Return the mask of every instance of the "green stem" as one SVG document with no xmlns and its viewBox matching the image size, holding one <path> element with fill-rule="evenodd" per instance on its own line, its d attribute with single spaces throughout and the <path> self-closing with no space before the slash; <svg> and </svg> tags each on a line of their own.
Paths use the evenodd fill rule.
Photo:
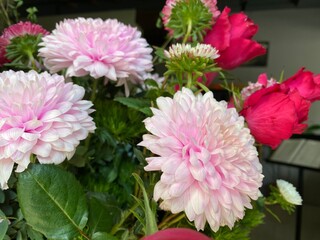
<svg viewBox="0 0 320 240">
<path fill-rule="evenodd" d="M 187 88 L 189 88 L 190 89 L 192 85 L 193 81 L 193 77 L 191 72 L 188 72 L 187 75 Z"/>
<path fill-rule="evenodd" d="M 192 21 L 189 17 L 188 22 L 187 32 L 184 38 L 183 39 L 183 43 L 186 43 L 191 33 L 192 29 Z"/>
<path fill-rule="evenodd" d="M 84 232 L 80 231 L 81 237 L 82 235 L 85 239 L 90 240 L 91 240 Z"/>
<path fill-rule="evenodd" d="M 7 26 L 10 26 L 11 24 L 11 22 L 8 14 L 6 9 L 5 8 L 3 4 L 3 0 L 0 0 L 0 5 L 2 13 L 2 14 L 4 17 L 5 23 L 6 21 Z"/>
<path fill-rule="evenodd" d="M 93 79 L 92 90 L 90 98 L 90 100 L 93 104 L 96 98 L 98 85 L 98 83 L 99 79 Z"/>
<path fill-rule="evenodd" d="M 162 228 L 168 227 L 174 224 L 175 223 L 179 222 L 181 220 L 185 217 L 185 214 L 174 214 L 176 215 L 171 215 L 162 221 L 158 226 L 159 229 L 164 229 Z"/>
<path fill-rule="evenodd" d="M 111 230 L 111 235 L 113 235 L 117 232 L 118 232 L 119 229 L 127 219 L 132 213 L 139 205 L 138 201 L 137 203 L 136 201 L 135 205 L 130 208 L 130 209 L 126 211 L 118 224 L 114 225 L 112 229 Z"/>
<path fill-rule="evenodd" d="M 29 58 L 29 60 L 31 64 L 31 68 L 36 71 L 38 71 L 36 64 L 36 61 L 34 57 L 33 56 L 32 52 L 30 51 L 26 51 L 27 54 Z"/>
<path fill-rule="evenodd" d="M 98 83 L 99 79 L 93 79 L 91 95 L 90 96 L 90 100 L 93 104 L 96 98 L 98 86 Z M 87 152 L 90 144 L 91 137 L 91 134 L 90 133 L 85 141 L 85 148 Z"/>
</svg>

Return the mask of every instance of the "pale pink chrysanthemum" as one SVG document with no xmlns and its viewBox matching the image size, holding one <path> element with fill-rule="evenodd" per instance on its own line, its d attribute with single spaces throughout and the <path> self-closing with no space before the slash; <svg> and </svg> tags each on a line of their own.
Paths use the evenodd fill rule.
<svg viewBox="0 0 320 240">
<path fill-rule="evenodd" d="M 21 71 L 18 72 L 10 71 L 0 73 L 0 187 L 5 190 L 8 186 L 7 183 L 16 162 L 17 166 L 16 172 L 20 172 L 27 168 L 31 155 L 35 155 L 40 163 L 51 163 L 58 164 L 65 160 L 72 157 L 79 142 L 87 137 L 89 133 L 94 131 L 95 127 L 93 120 L 89 115 L 93 111 L 91 108 L 92 104 L 90 101 L 82 100 L 85 92 L 84 88 L 72 83 L 65 83 L 63 77 L 58 75 L 51 75 L 45 72 L 40 74 L 34 71 L 26 73 Z"/>
<path fill-rule="evenodd" d="M 203 229 L 207 220 L 212 230 L 217 231 L 220 226 L 227 225 L 231 228 L 236 220 L 243 218 L 245 209 L 251 207 L 250 199 L 256 200 L 259 195 L 259 188 L 262 184 L 262 167 L 257 156 L 257 151 L 254 145 L 254 139 L 250 134 L 249 129 L 244 127 L 244 119 L 240 117 L 234 108 L 227 108 L 227 103 L 215 101 L 211 92 L 195 96 L 191 90 L 184 88 L 174 95 L 173 99 L 168 97 L 159 97 L 157 101 L 158 109 L 152 108 L 154 116 L 144 120 L 146 128 L 151 134 L 144 135 L 140 145 L 145 147 L 158 156 L 146 158 L 148 164 L 145 168 L 146 171 L 162 171 L 161 180 L 155 185 L 154 196 L 155 201 L 162 199 L 161 207 L 174 213 L 185 211 L 187 217 L 190 221 L 194 221 L 197 229 Z"/>
<path fill-rule="evenodd" d="M 44 65 L 53 73 L 67 68 L 67 76 L 82 76 L 89 75 L 96 79 L 103 77 L 107 80 L 117 81 L 117 85 L 126 85 L 128 80 L 134 83 L 138 83 L 141 79 L 142 75 L 152 70 L 152 50 L 145 39 L 141 37 L 141 32 L 135 28 L 119 22 L 115 19 L 108 19 L 104 21 L 101 18 L 95 19 L 76 18 L 78 19 L 67 19 L 57 24 L 56 29 L 49 35 L 43 38 L 39 55 L 44 58 Z"/>
<path fill-rule="evenodd" d="M 10 40 L 16 37 L 18 37 L 28 35 L 36 36 L 40 34 L 44 36 L 50 33 L 39 25 L 29 22 L 20 22 L 12 25 L 7 28 L 5 28 L 1 36 L 0 37 L 0 66 L 6 63 L 10 62 L 10 60 L 5 57 L 6 51 L 6 47 L 10 44 Z"/>
<path fill-rule="evenodd" d="M 165 26 L 167 26 L 167 25 L 170 21 L 171 14 L 173 9 L 177 2 L 182 1 L 182 0 L 166 0 L 166 3 L 161 12 L 162 14 L 162 21 L 167 31 L 168 30 L 172 35 L 173 30 Z M 209 10 L 212 14 L 212 22 L 213 24 L 215 20 L 220 14 L 220 12 L 217 7 L 217 0 L 201 0 L 201 1 Z"/>
</svg>

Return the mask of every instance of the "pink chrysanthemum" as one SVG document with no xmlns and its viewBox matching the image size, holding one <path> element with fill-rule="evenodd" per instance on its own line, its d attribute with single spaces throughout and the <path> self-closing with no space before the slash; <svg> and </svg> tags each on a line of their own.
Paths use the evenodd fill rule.
<svg viewBox="0 0 320 240">
<path fill-rule="evenodd" d="M 10 40 L 16 37 L 24 36 L 27 35 L 36 36 L 40 34 L 44 36 L 50 33 L 39 25 L 29 22 L 20 22 L 12 25 L 5 29 L 4 29 L 3 33 L 0 38 L 0 66 L 6 63 L 10 62 L 10 60 L 5 57 L 6 51 L 6 47 L 10 44 Z"/>
<path fill-rule="evenodd" d="M 162 199 L 161 207 L 174 213 L 185 211 L 186 215 L 190 221 L 194 221 L 197 229 L 203 229 L 207 220 L 212 230 L 217 231 L 220 226 L 227 225 L 231 228 L 237 219 L 243 219 L 245 208 L 251 208 L 250 199 L 257 199 L 259 194 L 259 188 L 262 184 L 263 175 L 261 174 L 262 168 L 259 162 L 257 150 L 254 146 L 254 140 L 248 129 L 244 127 L 244 119 L 240 117 L 234 108 L 228 110 L 226 102 L 218 102 L 213 98 L 213 94 L 209 92 L 204 95 L 195 96 L 191 90 L 184 88 L 174 95 L 173 99 L 166 97 L 157 98 L 158 109 L 152 108 L 154 116 L 148 118 L 144 121 L 147 130 L 152 134 L 143 135 L 143 140 L 139 145 L 144 146 L 158 156 L 146 158 L 148 164 L 145 168 L 146 171 L 163 171 L 160 181 L 155 185 L 154 196 L 155 201 Z"/>
<path fill-rule="evenodd" d="M 37 35 L 41 34 L 44 36 L 49 34 L 49 32 L 40 26 L 40 25 L 29 22 L 19 22 L 19 23 L 11 25 L 3 31 L 3 33 L 2 37 L 6 38 L 7 39 L 11 39 L 15 37 L 26 35 Z"/>
<path fill-rule="evenodd" d="M 166 27 L 170 21 L 171 14 L 173 9 L 177 2 L 181 1 L 183 0 L 166 0 L 166 3 L 162 10 L 162 21 L 166 29 L 172 34 L 173 30 L 167 27 Z M 217 0 L 201 0 L 201 1 L 209 10 L 212 14 L 212 24 L 216 18 L 220 15 L 220 12 L 217 7 Z"/>
<path fill-rule="evenodd" d="M 35 154 L 40 163 L 51 163 L 58 164 L 65 160 L 72 157 L 79 142 L 87 137 L 89 132 L 93 132 L 95 128 L 94 120 L 88 115 L 94 110 L 90 109 L 92 105 L 91 101 L 82 100 L 85 91 L 82 87 L 69 83 L 65 83 L 63 77 L 58 75 L 51 75 L 46 72 L 39 74 L 33 70 L 27 73 L 21 72 L 7 71 L 0 74 L 0 187 L 3 189 L 7 188 L 7 180 L 9 179 L 15 163 L 18 165 L 16 171 L 20 172 L 27 168 L 32 154 Z"/>
<path fill-rule="evenodd" d="M 117 81 L 118 85 L 126 85 L 128 79 L 135 83 L 141 80 L 142 75 L 152 70 L 152 62 L 151 49 L 145 39 L 141 37 L 141 32 L 134 28 L 121 23 L 114 19 L 109 19 L 104 21 L 101 19 L 92 19 L 79 18 L 75 19 L 68 19 L 58 24 L 52 34 L 45 37 L 41 43 L 40 56 L 44 58 L 44 65 L 53 73 L 67 68 L 67 76 L 82 76 L 89 75 L 96 79 L 104 76 L 108 80 Z"/>
</svg>

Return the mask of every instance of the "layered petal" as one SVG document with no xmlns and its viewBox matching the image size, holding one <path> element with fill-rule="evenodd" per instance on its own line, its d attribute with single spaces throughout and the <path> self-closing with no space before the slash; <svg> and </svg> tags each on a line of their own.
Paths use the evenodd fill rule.
<svg viewBox="0 0 320 240">
<path fill-rule="evenodd" d="M 282 141 L 291 137 L 295 133 L 302 133 L 307 125 L 302 123 L 307 119 L 310 106 L 310 102 L 299 95 L 298 92 L 289 92 L 279 84 L 273 84 L 272 86 L 258 90 L 245 99 L 243 107 L 240 113 L 246 120 L 252 134 L 258 142 L 271 146 L 272 148 L 276 148 Z"/>
<path fill-rule="evenodd" d="M 287 87 L 292 91 L 297 90 L 301 96 L 313 102 L 317 100 L 320 100 L 320 74 L 314 75 L 311 71 L 307 71 L 306 72 L 304 68 L 301 68 L 297 73 L 283 82 L 283 84 Z"/>
<path fill-rule="evenodd" d="M 258 30 L 258 26 L 254 24 L 252 20 L 242 13 L 233 14 L 229 16 L 231 10 L 226 7 L 222 12 L 213 26 L 211 30 L 208 31 L 204 39 L 204 43 L 210 44 L 214 47 L 219 50 L 220 57 L 217 60 L 218 66 L 224 69 L 228 70 L 233 69 L 246 62 L 251 60 L 256 57 L 262 55 L 266 53 L 266 49 L 260 44 L 252 40 L 252 38 Z"/>
</svg>

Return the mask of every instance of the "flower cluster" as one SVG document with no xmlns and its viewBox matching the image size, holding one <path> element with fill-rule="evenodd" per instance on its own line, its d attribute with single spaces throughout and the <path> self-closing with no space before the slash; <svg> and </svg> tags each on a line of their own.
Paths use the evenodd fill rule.
<svg viewBox="0 0 320 240">
<path fill-rule="evenodd" d="M 226 101 L 217 101 L 208 84 L 217 76 L 225 79 L 225 73 L 256 57 L 266 53 L 266 49 L 253 39 L 259 27 L 243 13 L 234 13 L 227 7 L 220 12 L 216 0 L 167 0 L 161 14 L 164 27 L 168 32 L 168 39 L 162 47 L 156 47 L 154 59 L 152 49 L 138 29 L 122 23 L 115 19 L 88 18 L 64 19 L 50 33 L 37 24 L 23 21 L 7 27 L 0 37 L 0 116 L 0 188 L 18 195 L 18 204 L 24 217 L 21 230 L 11 226 L 0 226 L 8 229 L 6 239 L 16 239 L 20 233 L 28 238 L 65 239 L 119 239 L 124 237 L 130 239 L 210 239 L 201 233 L 186 228 L 202 230 L 212 238 L 237 239 L 249 236 L 250 231 L 264 215 L 265 205 L 278 204 L 290 213 L 303 200 L 291 184 L 282 180 L 277 180 L 277 187 L 271 186 L 270 196 L 263 196 L 260 191 L 264 177 L 256 144 L 264 144 L 274 149 L 294 134 L 303 133 L 311 104 L 320 99 L 320 76 L 302 68 L 292 77 L 278 82 L 264 73 L 259 76 L 257 81 L 242 89 L 228 88 L 233 95 L 234 106 Z M 109 224 L 97 222 L 97 213 Z M 0 208 L 0 221 L 6 217 Z M 7 217 L 17 218 L 18 212 Z M 133 175 L 136 181 L 130 181 Z"/>
<path fill-rule="evenodd" d="M 242 91 L 243 105 L 240 114 L 244 116 L 253 135 L 257 141 L 275 148 L 284 140 L 289 138 L 294 134 L 301 134 L 308 126 L 304 123 L 307 119 L 311 103 L 319 98 L 320 75 L 314 75 L 311 71 L 306 71 L 302 68 L 293 76 L 283 81 L 282 83 L 278 83 L 273 79 L 268 80 L 266 74 L 261 74 L 258 79 L 257 83 L 251 84 Z"/>
</svg>

